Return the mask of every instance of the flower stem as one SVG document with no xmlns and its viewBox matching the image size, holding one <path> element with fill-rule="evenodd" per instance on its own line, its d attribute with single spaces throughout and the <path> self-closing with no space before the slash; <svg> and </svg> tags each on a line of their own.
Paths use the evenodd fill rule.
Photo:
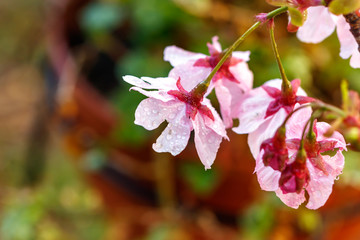
<svg viewBox="0 0 360 240">
<path fill-rule="evenodd" d="M 292 92 L 292 86 L 285 73 L 285 71 L 282 64 L 275 39 L 274 32 L 274 22 L 272 18 L 269 23 L 270 29 L 270 37 L 272 46 L 276 60 L 278 65 L 282 80 L 282 92 L 286 94 L 288 93 L 291 94 Z"/>
<path fill-rule="evenodd" d="M 223 64 L 237 47 L 256 29 L 263 23 L 261 21 L 257 21 L 227 49 L 221 59 L 209 75 L 203 82 L 199 83 L 197 87 L 202 88 L 206 87 L 207 88 L 209 86 L 212 79 L 216 73 L 221 67 Z M 267 14 L 267 19 L 271 19 L 278 15 L 283 13 L 287 11 L 288 7 L 281 7 L 272 11 Z"/>
</svg>

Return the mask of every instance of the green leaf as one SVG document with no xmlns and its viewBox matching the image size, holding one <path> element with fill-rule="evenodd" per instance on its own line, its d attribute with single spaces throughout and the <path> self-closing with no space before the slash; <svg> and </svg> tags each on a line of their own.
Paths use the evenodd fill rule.
<svg viewBox="0 0 360 240">
<path fill-rule="evenodd" d="M 330 12 L 331 12 L 337 15 L 342 14 L 348 14 L 360 8 L 360 1 L 358 0 L 334 0 L 330 3 L 329 8 Z"/>
<path fill-rule="evenodd" d="M 305 14 L 299 11 L 298 9 L 294 8 L 288 8 L 288 11 L 291 18 L 291 23 L 295 26 L 299 27 L 303 25 L 305 18 Z"/>
</svg>

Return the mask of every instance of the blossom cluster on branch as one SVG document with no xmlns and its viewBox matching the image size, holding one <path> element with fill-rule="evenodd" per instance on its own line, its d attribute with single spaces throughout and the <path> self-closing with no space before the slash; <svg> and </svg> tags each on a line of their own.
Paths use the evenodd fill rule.
<svg viewBox="0 0 360 240">
<path fill-rule="evenodd" d="M 194 141 L 198 155 L 205 168 L 209 169 L 215 160 L 217 152 L 223 139 L 228 140 L 226 129 L 230 129 L 239 134 L 248 134 L 248 143 L 256 164 L 255 170 L 261 189 L 268 191 L 273 191 L 286 205 L 295 208 L 307 200 L 306 208 L 316 209 L 324 205 L 331 192 L 334 181 L 342 172 L 344 165 L 343 150 L 347 150 L 347 145 L 339 129 L 360 128 L 358 95 L 343 88 L 344 109 L 340 109 L 308 96 L 300 86 L 301 81 L 297 79 L 289 81 L 282 66 L 274 36 L 274 17 L 288 11 L 290 19 L 289 30 L 298 30 L 297 35 L 300 41 L 318 43 L 331 34 L 336 27 L 341 46 L 340 57 L 347 58 L 351 56 L 350 65 L 355 68 L 360 68 L 360 55 L 354 33 L 350 31 L 350 26 L 342 15 L 337 16 L 330 12 L 332 1 L 310 0 L 268 0 L 268 2 L 281 7 L 268 14 L 260 14 L 256 17 L 258 21 L 228 49 L 223 51 L 218 41 L 218 37 L 213 37 L 212 43 L 208 43 L 209 55 L 190 52 L 174 46 L 165 47 L 163 59 L 173 66 L 167 77 L 157 78 L 124 76 L 124 80 L 134 86 L 130 89 L 140 92 L 148 97 L 141 102 L 135 112 L 135 123 L 149 130 L 157 129 L 164 120 L 169 123 L 153 145 L 153 149 L 158 152 L 168 152 L 175 156 L 184 150 L 189 140 L 191 131 L 194 131 Z M 270 80 L 259 87 L 253 89 L 253 74 L 247 63 L 250 59 L 250 51 L 234 51 L 245 38 L 262 23 L 268 23 L 272 44 L 281 75 L 281 79 Z M 330 124 L 318 121 L 318 115 L 330 110 L 338 115 L 338 119 Z M 221 117 L 213 107 L 207 96 L 214 90 L 220 106 Z M 239 119 L 239 126 L 233 126 L 233 119 Z"/>
</svg>

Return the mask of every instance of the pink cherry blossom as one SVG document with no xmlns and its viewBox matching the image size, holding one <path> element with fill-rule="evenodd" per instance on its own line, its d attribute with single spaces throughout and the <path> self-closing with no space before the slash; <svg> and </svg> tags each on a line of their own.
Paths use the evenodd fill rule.
<svg viewBox="0 0 360 240">
<path fill-rule="evenodd" d="M 153 145 L 153 149 L 157 152 L 169 152 L 174 156 L 183 151 L 187 144 L 192 130 L 195 132 L 194 136 L 195 144 L 199 157 L 206 169 L 210 169 L 215 159 L 218 149 L 223 138 L 228 139 L 226 133 L 225 128 L 219 115 L 211 105 L 210 101 L 199 94 L 183 87 L 181 79 L 176 80 L 170 77 L 162 78 L 153 78 L 145 77 L 139 78 L 132 76 L 124 76 L 123 80 L 135 86 L 130 89 L 135 90 L 143 94 L 148 97 L 141 102 L 137 108 L 135 114 L 135 124 L 142 126 L 149 131 L 158 128 L 160 124 L 166 120 L 168 125 Z"/>
<path fill-rule="evenodd" d="M 253 78 L 252 72 L 250 71 L 246 62 L 249 61 L 249 51 L 245 52 L 235 51 L 232 55 L 222 66 L 218 71 L 213 78 L 209 88 L 209 93 L 215 87 L 215 92 L 220 105 L 221 114 L 225 125 L 228 128 L 232 126 L 232 119 L 234 116 L 231 108 L 239 102 L 243 94 L 252 88 Z M 208 47 L 210 56 L 198 53 L 193 53 L 174 46 L 167 47 L 164 52 L 164 59 L 170 62 L 173 67 L 168 76 L 176 79 L 181 76 L 183 86 L 189 87 L 191 89 L 200 82 L 206 79 L 212 70 L 220 60 L 222 56 L 222 50 L 217 37 L 213 37 L 212 44 L 208 43 Z"/>
<path fill-rule="evenodd" d="M 256 159 L 263 141 L 273 136 L 280 125 L 282 124 L 286 117 L 295 107 L 313 100 L 312 98 L 306 97 L 306 93 L 299 87 L 300 83 L 299 79 L 292 80 L 293 93 L 289 96 L 283 98 L 280 91 L 282 82 L 280 79 L 274 79 L 267 82 L 263 85 L 248 92 L 243 98 L 237 106 L 235 106 L 236 111 L 235 113 L 239 119 L 239 126 L 232 129 L 237 133 L 242 134 L 249 133 L 248 140 L 250 149 L 255 159 Z M 307 113 L 312 110 L 307 109 Z"/>
<path fill-rule="evenodd" d="M 303 128 L 306 122 L 300 115 L 288 121 L 286 134 L 289 156 L 289 161 L 287 167 L 282 172 L 277 171 L 270 167 L 264 166 L 262 158 L 264 150 L 261 151 L 256 160 L 256 171 L 259 183 L 262 189 L 268 191 L 275 191 L 277 196 L 287 205 L 293 208 L 297 208 L 306 200 L 305 191 L 308 193 L 309 197 L 306 207 L 310 209 L 316 209 L 324 205 L 332 191 L 332 186 L 335 180 L 342 171 L 344 164 L 344 157 L 341 152 L 346 149 L 346 144 L 342 135 L 338 132 L 334 132 L 330 139 L 323 136 L 330 127 L 327 123 L 321 122 L 314 124 L 314 130 L 316 138 L 312 143 L 308 142 L 304 144 L 304 149 L 305 155 L 298 154 L 299 144 Z M 325 155 L 329 151 L 333 151 L 334 155 Z"/>
<path fill-rule="evenodd" d="M 323 6 L 317 6 L 315 7 L 311 7 L 307 9 L 308 12 L 306 21 L 305 21 L 303 26 L 298 29 L 297 36 L 301 41 L 308 43 L 318 43 L 322 41 L 333 33 L 336 27 L 339 41 L 340 41 L 340 56 L 344 59 L 351 57 L 350 62 L 350 66 L 354 68 L 360 68 L 360 53 L 358 49 L 358 45 L 354 37 L 350 31 L 350 26 L 342 15 L 338 16 L 331 14 L 327 8 Z"/>
</svg>

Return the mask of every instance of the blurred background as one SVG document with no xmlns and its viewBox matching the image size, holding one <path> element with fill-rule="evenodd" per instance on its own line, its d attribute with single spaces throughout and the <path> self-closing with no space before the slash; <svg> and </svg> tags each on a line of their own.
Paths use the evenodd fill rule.
<svg viewBox="0 0 360 240">
<path fill-rule="evenodd" d="M 163 61 L 163 49 L 170 44 L 195 52 L 208 53 L 206 45 L 214 35 L 219 36 L 223 49 L 227 47 L 254 22 L 255 14 L 274 9 L 261 0 L 18 0 L 1 0 L 0 5 L 0 232 L 1 240 L 108 240 L 137 239 L 144 240 L 213 239 L 337 239 L 360 239 L 360 154 L 347 151 L 344 173 L 335 184 L 333 193 L 325 206 L 314 212 L 302 207 L 295 211 L 281 203 L 273 192 L 262 192 L 253 173 L 255 164 L 246 144 L 246 137 L 227 132 L 231 141 L 222 143 L 212 170 L 205 171 L 197 156 L 192 139 L 184 152 L 175 158 L 166 153 L 158 154 L 151 149 L 152 144 L 165 126 L 150 132 L 134 124 L 134 111 L 144 96 L 136 92 L 128 92 L 130 85 L 123 82 L 121 76 L 127 75 L 159 77 L 168 75 L 170 64 Z M 300 43 L 294 35 L 286 32 L 287 18 L 284 14 L 276 19 L 276 36 L 283 62 L 289 78 L 301 78 L 303 87 L 309 95 L 340 106 L 339 84 L 342 79 L 348 79 L 351 89 L 360 90 L 359 70 L 351 69 L 347 61 L 339 57 L 339 43 L 335 34 L 316 46 Z M 255 86 L 280 76 L 273 56 L 266 28 L 262 27 L 252 34 L 238 50 L 251 50 L 250 68 L 254 73 Z"/>
</svg>

